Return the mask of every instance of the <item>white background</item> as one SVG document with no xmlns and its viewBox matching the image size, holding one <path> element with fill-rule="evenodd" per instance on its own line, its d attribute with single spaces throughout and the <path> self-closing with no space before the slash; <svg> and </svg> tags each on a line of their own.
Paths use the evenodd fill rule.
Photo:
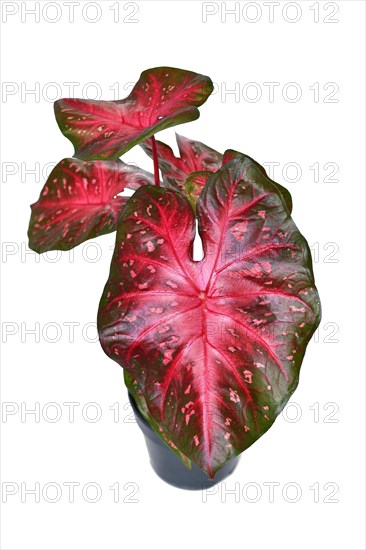
<svg viewBox="0 0 366 550">
<path fill-rule="evenodd" d="M 364 163 L 364 2 L 283 2 L 275 8 L 273 23 L 266 2 L 237 2 L 240 12 L 225 19 L 221 2 L 204 7 L 201 2 L 137 2 L 138 12 L 129 17 L 139 22 L 122 21 L 135 9 L 120 2 L 119 22 L 114 22 L 116 2 L 101 2 L 82 11 L 88 2 L 81 0 L 75 7 L 75 22 L 69 22 L 69 9 L 65 2 L 38 3 L 40 22 L 24 10 L 34 8 L 35 2 L 2 2 L 3 59 L 2 144 L 3 338 L 2 390 L 3 408 L 15 414 L 2 416 L 2 486 L 14 492 L 3 505 L 2 540 L 3 549 L 290 549 L 363 549 L 364 390 Z M 181 134 L 202 141 L 222 152 L 227 148 L 237 149 L 264 163 L 277 162 L 274 178 L 289 188 L 294 200 L 293 217 L 316 254 L 314 269 L 324 313 L 316 341 L 311 341 L 304 361 L 299 387 L 285 412 L 266 435 L 243 454 L 236 472 L 213 493 L 188 492 L 166 485 L 151 470 L 142 434 L 131 419 L 121 369 L 106 357 L 95 337 L 95 320 L 99 299 L 107 277 L 114 235 L 108 235 L 69 254 L 51 253 L 37 261 L 35 253 L 26 253 L 29 204 L 36 201 L 44 181 L 43 175 L 25 173 L 37 163 L 39 169 L 73 154 L 72 145 L 59 132 L 53 114 L 52 99 L 70 96 L 66 82 L 76 82 L 74 96 L 95 98 L 96 87 L 84 87 L 91 82 L 97 83 L 104 99 L 115 99 L 116 82 L 123 98 L 142 70 L 159 65 L 174 66 L 208 74 L 216 84 L 215 93 L 201 109 L 201 119 L 175 129 Z M 123 158 L 151 169 L 151 163 L 137 147 Z M 40 483 L 40 503 L 23 491 Z M 84 405 L 96 401 L 103 415 L 98 422 L 89 421 L 97 410 Z M 39 423 L 32 414 L 21 416 L 21 409 L 36 407 L 41 409 Z M 69 421 L 67 401 L 77 403 L 74 422 Z M 72 504 L 66 482 L 78 483 Z M 173 145 L 174 129 L 158 136 Z M 91 482 L 102 492 L 97 503 L 87 502 L 95 496 Z M 202 22 L 204 9 L 218 11 Z M 269 82 L 276 83 L 273 101 L 269 96 Z M 114 423 L 114 403 L 120 404 L 119 416 Z M 277 483 L 272 500 L 267 484 Z M 120 487 L 119 503 L 110 487 Z M 61 493 L 58 502 L 51 503 L 57 487 Z M 314 163 L 319 163 L 319 182 L 314 175 Z M 49 419 L 58 412 L 62 417 L 54 423 Z M 73 343 L 69 323 L 75 323 Z M 26 333 L 34 327 L 40 336 Z M 44 406 L 55 401 L 59 409 Z M 224 91 L 236 89 L 239 96 Z"/>
</svg>

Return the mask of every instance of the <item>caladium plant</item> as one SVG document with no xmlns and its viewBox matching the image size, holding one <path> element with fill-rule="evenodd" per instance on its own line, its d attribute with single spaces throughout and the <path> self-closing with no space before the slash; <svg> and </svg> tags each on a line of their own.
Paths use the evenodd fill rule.
<svg viewBox="0 0 366 550">
<path fill-rule="evenodd" d="M 198 117 L 198 108 L 213 90 L 209 77 L 169 67 L 158 67 L 144 72 L 128 98 L 115 102 L 63 99 L 55 103 L 56 117 L 61 130 L 75 145 L 75 157 L 63 160 L 54 168 L 32 210 L 29 232 L 30 247 L 38 252 L 54 249 L 67 250 L 90 238 L 117 230 L 116 242 L 108 280 L 99 304 L 98 325 L 100 342 L 106 354 L 123 367 L 125 383 L 135 400 L 139 411 L 153 429 L 188 468 L 194 463 L 211 477 L 229 460 L 246 449 L 268 430 L 296 388 L 306 347 L 320 320 L 320 300 L 315 286 L 309 247 L 291 218 L 292 200 L 288 190 L 269 178 L 262 166 L 245 154 L 229 149 L 222 154 L 200 142 L 177 135 L 180 156 L 176 157 L 170 147 L 154 138 L 157 131 Z M 117 157 L 139 143 L 154 162 L 154 174 L 125 164 Z M 196 220 L 203 247 L 203 259 L 197 262 L 193 257 Z M 119 195 L 127 186 L 136 192 L 128 199 Z"/>
</svg>

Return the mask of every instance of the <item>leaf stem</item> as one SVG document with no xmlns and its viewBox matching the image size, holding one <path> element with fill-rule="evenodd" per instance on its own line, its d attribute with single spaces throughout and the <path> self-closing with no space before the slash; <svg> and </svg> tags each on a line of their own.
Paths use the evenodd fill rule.
<svg viewBox="0 0 366 550">
<path fill-rule="evenodd" d="M 155 185 L 160 187 L 159 170 L 158 157 L 156 144 L 155 137 L 151 135 L 152 149 L 153 156 L 154 170 L 154 175 Z"/>
</svg>

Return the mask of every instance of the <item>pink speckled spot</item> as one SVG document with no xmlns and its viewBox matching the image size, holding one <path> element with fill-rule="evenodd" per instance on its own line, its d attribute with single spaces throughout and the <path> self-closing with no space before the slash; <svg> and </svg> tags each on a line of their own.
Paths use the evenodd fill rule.
<svg viewBox="0 0 366 550">
<path fill-rule="evenodd" d="M 164 356 L 163 363 L 165 365 L 169 364 L 172 360 L 172 354 L 173 354 L 175 350 L 169 348 L 164 352 Z"/>
<path fill-rule="evenodd" d="M 247 230 L 248 221 L 244 219 L 244 221 L 236 223 L 230 230 L 233 234 L 235 239 L 239 241 L 243 241 L 243 236 L 244 234 Z"/>
<path fill-rule="evenodd" d="M 303 313 L 305 312 L 305 308 L 304 307 L 298 308 L 295 306 L 290 306 L 290 310 L 294 312 L 299 312 Z"/>
<path fill-rule="evenodd" d="M 131 316 L 127 316 L 123 319 L 126 321 L 130 323 L 134 322 L 135 321 L 137 317 L 134 315 L 129 315 Z"/>
<path fill-rule="evenodd" d="M 246 383 L 247 382 L 251 384 L 252 382 L 253 373 L 252 372 L 248 370 L 244 370 L 243 372 Z"/>
<path fill-rule="evenodd" d="M 178 288 L 176 284 L 173 282 L 169 280 L 165 282 L 165 284 L 170 287 L 174 289 Z"/>
<path fill-rule="evenodd" d="M 194 415 L 195 414 L 195 410 L 191 410 L 190 412 L 185 415 L 185 423 L 187 426 L 190 420 L 191 415 Z"/>
<path fill-rule="evenodd" d="M 158 314 L 162 313 L 164 310 L 163 308 L 157 307 L 159 308 L 154 307 L 153 308 L 149 308 L 149 310 L 151 313 Z"/>
<path fill-rule="evenodd" d="M 235 403 L 241 402 L 237 392 L 231 388 L 229 389 L 230 393 L 230 400 Z"/>
</svg>

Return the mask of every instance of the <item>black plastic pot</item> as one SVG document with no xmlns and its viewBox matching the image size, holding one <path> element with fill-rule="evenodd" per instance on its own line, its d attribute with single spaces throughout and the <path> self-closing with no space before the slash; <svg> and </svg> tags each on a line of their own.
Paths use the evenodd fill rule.
<svg viewBox="0 0 366 550">
<path fill-rule="evenodd" d="M 190 490 L 201 490 L 212 486 L 222 481 L 232 473 L 237 465 L 239 457 L 235 457 L 225 464 L 223 468 L 216 473 L 213 480 L 209 478 L 205 472 L 192 463 L 192 469 L 188 470 L 182 462 L 161 439 L 154 431 L 142 416 L 137 408 L 135 401 L 132 395 L 128 393 L 130 402 L 138 425 L 144 434 L 146 444 L 150 458 L 150 462 L 154 470 L 159 477 L 166 482 L 178 488 Z"/>
</svg>

